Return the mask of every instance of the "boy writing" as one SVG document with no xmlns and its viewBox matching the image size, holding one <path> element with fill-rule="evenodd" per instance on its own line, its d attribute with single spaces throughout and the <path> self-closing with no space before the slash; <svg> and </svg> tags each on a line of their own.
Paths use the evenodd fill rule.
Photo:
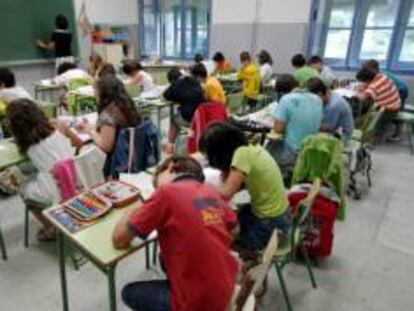
<svg viewBox="0 0 414 311">
<path fill-rule="evenodd" d="M 238 79 L 243 82 L 243 93 L 245 97 L 246 102 L 250 110 L 255 110 L 257 103 L 257 98 L 259 94 L 260 86 L 260 71 L 258 67 L 252 63 L 251 57 L 249 53 L 245 51 L 240 54 L 241 68 L 237 74 Z"/>
</svg>

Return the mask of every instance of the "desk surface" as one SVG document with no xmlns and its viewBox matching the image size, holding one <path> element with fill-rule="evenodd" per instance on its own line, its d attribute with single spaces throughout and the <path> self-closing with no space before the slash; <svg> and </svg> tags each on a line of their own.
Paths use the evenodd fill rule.
<svg viewBox="0 0 414 311">
<path fill-rule="evenodd" d="M 0 170 L 2 170 L 10 166 L 18 164 L 22 162 L 27 158 L 19 152 L 15 143 L 10 139 L 6 139 L 2 141 L 0 141 Z"/>
<path fill-rule="evenodd" d="M 44 214 L 61 233 L 77 246 L 97 264 L 102 267 L 106 267 L 119 261 L 130 254 L 146 246 L 143 240 L 137 239 L 133 241 L 133 246 L 125 250 L 118 250 L 113 247 L 112 238 L 112 234 L 116 224 L 121 218 L 126 208 L 118 209 L 114 209 L 109 213 L 92 225 L 73 234 L 70 233 L 52 217 L 50 216 L 50 212 L 54 209 L 59 208 L 59 206 L 45 210 Z"/>
</svg>

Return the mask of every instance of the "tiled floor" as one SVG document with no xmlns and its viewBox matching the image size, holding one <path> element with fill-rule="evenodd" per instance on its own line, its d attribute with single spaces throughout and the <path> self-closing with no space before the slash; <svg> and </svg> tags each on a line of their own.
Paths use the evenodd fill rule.
<svg viewBox="0 0 414 311">
<path fill-rule="evenodd" d="M 414 223 L 414 205 L 412 196 L 414 192 L 414 157 L 410 156 L 406 146 L 381 146 L 374 151 L 375 170 L 373 187 L 363 200 L 357 202 L 350 200 L 346 222 L 336 224 L 333 256 L 315 270 L 319 288 L 312 291 L 305 268 L 299 264 L 286 268 L 286 279 L 296 311 L 408 311 L 414 309 Z M 31 227 L 32 239 L 29 250 L 23 248 L 23 210 L 21 202 L 17 197 L 0 202 L 0 222 L 3 229 L 9 253 L 9 262 L 0 261 L 0 311 L 55 311 L 61 309 L 60 288 L 56 250 L 52 245 L 39 245 L 34 238 L 37 226 L 33 220 Z M 68 275 L 71 309 L 76 311 L 107 310 L 107 287 L 103 275 L 89 263 L 77 272 L 68 267 Z M 146 272 L 144 268 L 143 254 L 138 254 L 121 263 L 117 272 L 118 291 L 127 282 L 139 279 L 160 277 L 160 273 L 155 270 Z M 260 310 L 285 310 L 275 272 L 271 271 L 269 290 L 260 306 Z M 127 310 L 120 301 L 118 296 L 119 310 Z"/>
</svg>

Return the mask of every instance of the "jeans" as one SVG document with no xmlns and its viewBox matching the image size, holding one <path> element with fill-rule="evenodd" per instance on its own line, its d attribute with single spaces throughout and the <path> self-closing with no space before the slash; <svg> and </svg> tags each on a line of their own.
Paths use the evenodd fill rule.
<svg viewBox="0 0 414 311">
<path fill-rule="evenodd" d="M 125 286 L 122 291 L 122 299 L 125 304 L 132 310 L 146 311 L 171 311 L 169 282 L 166 280 L 155 280 L 153 281 L 147 281 L 131 283 Z"/>
<path fill-rule="evenodd" d="M 250 251 L 254 251 L 261 250 L 265 248 L 275 228 L 278 229 L 279 233 L 284 237 L 288 234 L 291 226 L 291 214 L 289 208 L 282 215 L 271 218 L 259 218 L 252 213 L 252 206 L 248 204 L 241 209 L 238 215 L 238 219 L 240 226 L 240 243 L 243 248 Z"/>
</svg>

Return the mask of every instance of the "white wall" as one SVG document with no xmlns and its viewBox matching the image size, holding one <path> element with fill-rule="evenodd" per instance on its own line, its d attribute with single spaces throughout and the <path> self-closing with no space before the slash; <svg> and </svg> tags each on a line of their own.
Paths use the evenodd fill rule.
<svg viewBox="0 0 414 311">
<path fill-rule="evenodd" d="M 253 23 L 254 19 L 254 14 L 256 6 L 256 0 L 212 0 L 212 24 L 236 24 Z"/>
<path fill-rule="evenodd" d="M 261 6 L 260 23 L 308 23 L 311 5 L 312 0 L 262 0 Z"/>
</svg>

